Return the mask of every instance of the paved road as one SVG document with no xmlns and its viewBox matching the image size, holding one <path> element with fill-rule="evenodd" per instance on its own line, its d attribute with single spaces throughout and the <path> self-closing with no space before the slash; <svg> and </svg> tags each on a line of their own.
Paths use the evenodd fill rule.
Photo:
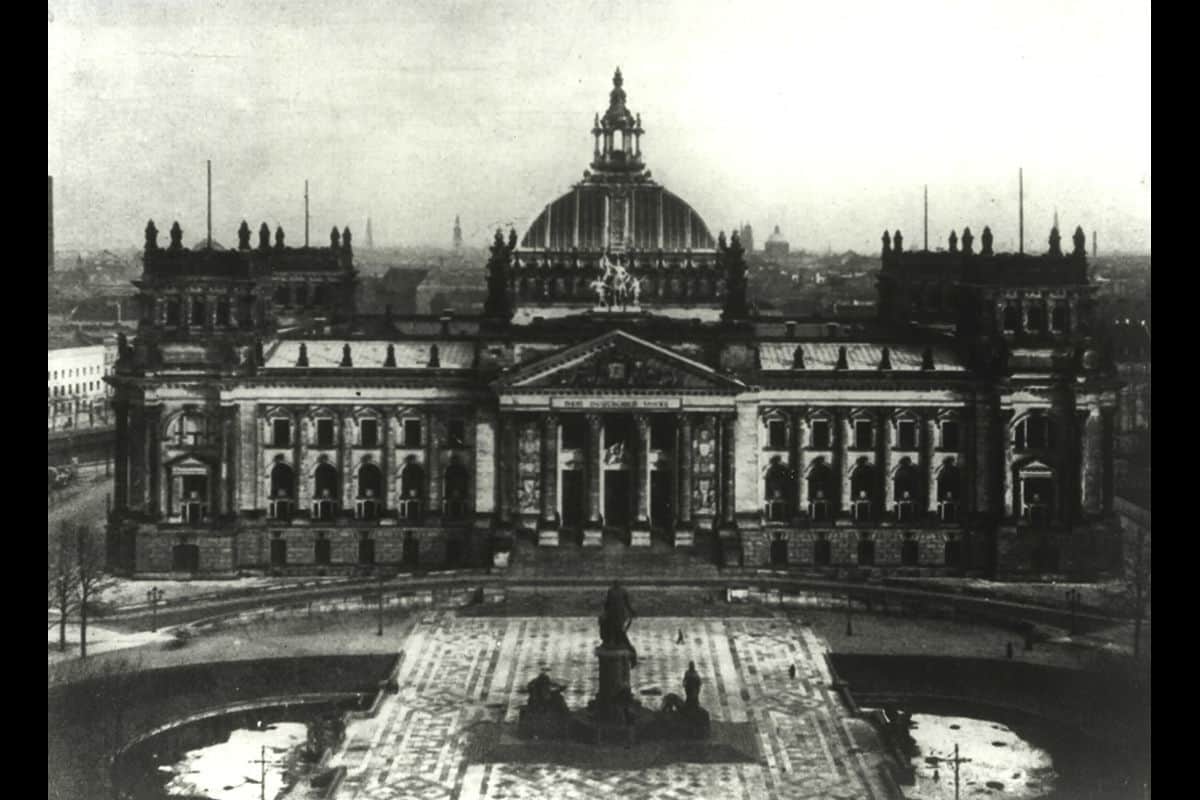
<svg viewBox="0 0 1200 800">
<path fill-rule="evenodd" d="M 112 490 L 112 478 L 104 478 L 102 468 L 94 481 L 92 475 L 84 474 L 76 485 L 56 493 L 48 502 L 48 532 L 53 532 L 61 521 L 68 520 L 73 522 L 89 524 L 97 531 L 102 530 L 105 524 L 106 498 Z"/>
</svg>

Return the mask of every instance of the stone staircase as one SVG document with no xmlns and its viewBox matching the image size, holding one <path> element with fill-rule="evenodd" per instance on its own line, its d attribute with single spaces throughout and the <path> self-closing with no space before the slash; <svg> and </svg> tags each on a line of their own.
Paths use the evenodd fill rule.
<svg viewBox="0 0 1200 800">
<path fill-rule="evenodd" d="M 630 547 L 620 531 L 606 529 L 602 547 L 582 547 L 579 537 L 564 533 L 558 547 L 538 546 L 535 539 L 519 536 L 515 541 L 506 574 L 513 578 L 584 578 L 653 577 L 683 579 L 718 576 L 712 534 L 697 533 L 693 548 L 674 548 L 666 537 L 655 533 L 649 547 Z"/>
</svg>

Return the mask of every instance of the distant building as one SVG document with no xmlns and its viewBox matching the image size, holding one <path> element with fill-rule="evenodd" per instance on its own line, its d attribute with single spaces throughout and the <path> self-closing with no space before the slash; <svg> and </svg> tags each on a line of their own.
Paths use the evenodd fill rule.
<svg viewBox="0 0 1200 800">
<path fill-rule="evenodd" d="M 116 342 L 48 349 L 48 431 L 87 427 L 108 423 L 108 399 L 113 391 L 103 379 L 112 373 L 116 358 Z"/>
<path fill-rule="evenodd" d="M 743 223 L 740 229 L 740 239 L 744 248 L 747 253 L 753 253 L 755 250 L 752 226 L 748 223 Z"/>
<path fill-rule="evenodd" d="M 373 249 L 374 246 L 373 241 L 373 237 L 372 222 L 369 216 L 366 222 L 366 231 L 365 236 L 367 249 Z"/>
<path fill-rule="evenodd" d="M 790 250 L 789 242 L 782 234 L 779 226 L 777 224 L 766 243 L 764 249 L 768 257 L 778 258 L 782 258 L 787 256 Z"/>
<path fill-rule="evenodd" d="M 463 244 L 461 224 L 459 216 L 457 214 L 456 217 L 453 232 L 453 246 L 455 250 L 461 249 Z"/>
</svg>

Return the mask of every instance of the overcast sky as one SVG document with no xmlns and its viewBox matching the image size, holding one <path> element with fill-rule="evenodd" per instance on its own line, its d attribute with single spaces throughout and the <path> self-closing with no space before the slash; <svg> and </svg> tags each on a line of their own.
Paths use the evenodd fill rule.
<svg viewBox="0 0 1200 800">
<path fill-rule="evenodd" d="M 231 245 L 240 219 L 284 225 L 289 245 L 303 243 L 303 184 L 309 178 L 313 237 L 323 244 L 332 225 L 350 225 L 359 243 L 369 214 L 377 245 L 448 244 L 455 213 L 470 243 L 484 245 L 497 223 L 516 223 L 520 233 L 544 205 L 579 179 L 591 156 L 593 114 L 605 110 L 614 66 L 622 68 L 630 109 L 643 115 L 643 154 L 656 179 L 691 203 L 715 231 L 749 220 L 760 243 L 777 223 L 796 248 L 874 251 L 883 230 L 902 228 L 910 247 L 920 243 L 922 185 L 930 186 L 930 246 L 942 245 L 951 229 L 992 227 L 998 246 L 1016 248 L 1018 166 L 1025 174 L 1026 250 L 1042 251 L 1056 207 L 1064 230 L 1098 230 L 1101 253 L 1150 249 L 1150 13 L 1148 0 L 714 2 L 441 0 L 437 2 L 328 2 L 51 0 L 48 27 L 48 171 L 55 179 L 56 245 L 60 248 L 139 246 L 148 217 L 163 231 L 178 218 L 189 246 L 205 236 L 205 159 L 213 160 L 214 237 Z"/>
</svg>

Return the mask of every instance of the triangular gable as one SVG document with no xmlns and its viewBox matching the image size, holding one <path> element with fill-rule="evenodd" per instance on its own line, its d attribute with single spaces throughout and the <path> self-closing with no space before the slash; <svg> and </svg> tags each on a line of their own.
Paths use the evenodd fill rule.
<svg viewBox="0 0 1200 800">
<path fill-rule="evenodd" d="M 211 467 L 209 464 L 190 453 L 187 453 L 171 459 L 164 463 L 164 466 L 168 468 L 173 472 L 179 474 L 207 474 Z"/>
<path fill-rule="evenodd" d="M 522 366 L 494 382 L 493 386 L 497 391 L 566 389 L 647 390 L 685 390 L 732 393 L 746 390 L 745 384 L 704 364 L 620 330 L 616 330 Z"/>
</svg>

